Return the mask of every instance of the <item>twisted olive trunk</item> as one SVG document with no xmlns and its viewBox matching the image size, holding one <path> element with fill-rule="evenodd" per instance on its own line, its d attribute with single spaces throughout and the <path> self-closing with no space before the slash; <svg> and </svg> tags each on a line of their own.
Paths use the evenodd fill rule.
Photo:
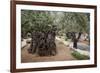
<svg viewBox="0 0 100 73">
<path fill-rule="evenodd" d="M 32 34 L 32 40 L 31 45 L 29 50 L 28 48 L 29 53 L 35 54 L 33 53 L 35 53 L 39 55 L 40 56 L 47 56 L 56 55 L 57 51 L 56 50 L 55 37 L 55 32 L 53 31 L 45 32 L 41 32 L 37 31 L 37 33 L 35 30 Z"/>
<path fill-rule="evenodd" d="M 82 33 L 80 31 L 79 33 L 77 39 L 75 34 L 74 32 L 73 41 L 73 46 L 76 50 L 77 49 L 77 45 L 78 41 L 80 38 Z"/>
</svg>

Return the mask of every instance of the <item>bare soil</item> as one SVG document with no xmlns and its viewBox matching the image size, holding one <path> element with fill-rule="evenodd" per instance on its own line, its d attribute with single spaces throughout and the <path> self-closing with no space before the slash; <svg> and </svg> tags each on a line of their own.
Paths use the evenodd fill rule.
<svg viewBox="0 0 100 73">
<path fill-rule="evenodd" d="M 71 54 L 71 50 L 65 45 L 60 41 L 58 40 L 56 40 L 57 52 L 58 53 L 54 56 L 47 56 L 41 57 L 36 54 L 32 54 L 28 53 L 27 49 L 31 48 L 30 47 L 30 44 L 29 44 L 23 48 L 21 50 L 21 61 L 22 63 L 33 62 L 43 62 L 56 61 L 65 61 L 72 60 L 76 60 Z"/>
</svg>

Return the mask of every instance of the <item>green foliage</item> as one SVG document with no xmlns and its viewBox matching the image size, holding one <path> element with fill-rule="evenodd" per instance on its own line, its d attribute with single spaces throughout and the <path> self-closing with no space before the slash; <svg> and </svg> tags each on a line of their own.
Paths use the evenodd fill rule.
<svg viewBox="0 0 100 73">
<path fill-rule="evenodd" d="M 56 27 L 57 25 L 57 35 L 61 35 L 66 33 L 67 32 L 84 32 L 89 33 L 89 29 L 90 25 L 89 27 L 90 21 L 89 23 L 90 19 L 90 16 L 89 18 L 90 14 L 89 13 L 85 13 L 73 12 L 60 12 L 56 11 L 58 12 L 54 11 L 37 11 L 33 10 L 35 11 L 31 10 L 21 10 L 21 27 L 22 27 L 21 29 L 22 33 L 26 34 L 26 33 L 30 32 L 30 34 L 33 30 L 38 31 L 48 31 L 53 29 L 55 25 Z"/>
<path fill-rule="evenodd" d="M 87 15 L 89 13 L 79 13 L 72 12 L 68 13 L 64 13 L 64 15 L 63 19 L 59 22 L 62 23 L 62 29 L 64 29 L 64 32 L 89 32 L 89 27 L 88 29 L 89 25 L 89 21 Z M 66 19 L 66 20 L 65 21 L 65 19 Z M 66 27 L 67 27 L 67 28 L 66 29 Z"/>
<path fill-rule="evenodd" d="M 89 59 L 89 57 L 85 55 L 83 55 L 77 52 L 77 51 L 73 51 L 75 52 L 72 52 L 72 54 L 76 59 L 81 60 L 85 60 Z"/>
<path fill-rule="evenodd" d="M 65 37 L 65 41 L 69 40 L 67 39 L 69 38 Z"/>
<path fill-rule="evenodd" d="M 26 10 L 22 10 L 21 13 L 21 24 L 22 30 L 21 28 L 22 33 L 26 33 L 30 32 L 31 33 L 33 31 L 48 31 L 52 29 L 53 26 L 54 28 L 53 23 L 54 17 L 51 16 L 51 12 L 46 11 L 48 12 L 44 11 L 46 12 L 42 11 L 38 11 Z"/>
</svg>

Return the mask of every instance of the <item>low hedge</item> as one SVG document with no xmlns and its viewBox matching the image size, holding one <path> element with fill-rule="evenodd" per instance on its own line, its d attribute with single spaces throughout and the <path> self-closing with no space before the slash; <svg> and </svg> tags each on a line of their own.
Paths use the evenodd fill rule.
<svg viewBox="0 0 100 73">
<path fill-rule="evenodd" d="M 89 59 L 89 56 L 83 55 L 76 51 L 72 52 L 72 54 L 76 59 L 81 60 L 85 60 Z"/>
</svg>

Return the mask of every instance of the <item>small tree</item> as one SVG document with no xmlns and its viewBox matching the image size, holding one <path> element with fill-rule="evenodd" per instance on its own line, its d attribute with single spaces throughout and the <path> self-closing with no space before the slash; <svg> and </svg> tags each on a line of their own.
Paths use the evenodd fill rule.
<svg viewBox="0 0 100 73">
<path fill-rule="evenodd" d="M 77 48 L 77 43 L 81 36 L 81 34 L 85 32 L 85 33 L 89 33 L 89 13 L 75 13 L 71 12 L 73 13 L 69 12 L 71 13 L 64 13 L 64 17 L 63 18 L 60 22 L 62 23 L 63 27 L 65 33 L 69 33 L 69 31 L 71 35 L 70 36 L 71 40 L 72 38 L 73 43 L 73 47 L 76 48 Z"/>
</svg>

